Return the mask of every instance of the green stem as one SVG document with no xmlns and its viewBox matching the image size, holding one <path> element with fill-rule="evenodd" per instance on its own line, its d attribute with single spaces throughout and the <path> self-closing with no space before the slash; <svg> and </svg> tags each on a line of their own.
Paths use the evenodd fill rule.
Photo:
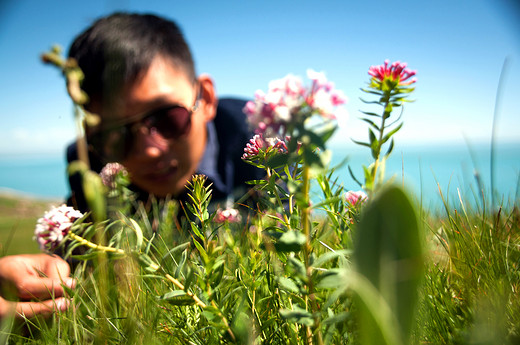
<svg viewBox="0 0 520 345">
<path fill-rule="evenodd" d="M 387 118 L 386 114 L 387 112 L 386 110 L 389 104 L 390 100 L 389 101 L 390 95 L 385 95 L 384 100 L 384 108 L 382 118 L 381 125 L 379 129 L 379 134 L 375 158 L 374 166 L 372 172 L 372 191 L 373 191 L 376 185 L 377 181 L 377 172 L 379 168 L 380 162 L 380 156 L 382 144 L 382 140 L 384 135 L 384 131 L 386 119 Z"/>
<path fill-rule="evenodd" d="M 98 250 L 104 252 L 116 253 L 121 254 L 126 254 L 124 250 L 117 248 L 109 247 L 93 243 L 86 239 L 71 232 L 70 231 L 69 236 L 70 238 L 80 243 L 81 244 L 93 249 Z"/>
<path fill-rule="evenodd" d="M 76 142 L 79 160 L 82 161 L 90 170 L 90 164 L 88 155 L 88 151 L 86 139 L 83 130 L 81 118 L 81 114 L 80 105 L 75 105 L 75 118 L 77 134 Z"/>
<path fill-rule="evenodd" d="M 310 299 L 311 310 L 315 316 L 314 319 L 315 322 L 314 327 L 316 331 L 316 343 L 319 345 L 323 344 L 320 328 L 318 314 L 319 310 L 314 293 L 314 288 L 312 278 L 312 268 L 310 264 L 311 244 L 311 240 L 310 197 L 310 168 L 306 164 L 303 169 L 303 194 L 305 199 L 305 203 L 302 212 L 303 231 L 306 238 L 306 242 L 304 248 L 304 259 L 306 270 L 308 294 L 305 298 L 306 305 Z M 306 333 L 307 344 L 312 344 L 312 330 L 307 326 Z"/>
</svg>

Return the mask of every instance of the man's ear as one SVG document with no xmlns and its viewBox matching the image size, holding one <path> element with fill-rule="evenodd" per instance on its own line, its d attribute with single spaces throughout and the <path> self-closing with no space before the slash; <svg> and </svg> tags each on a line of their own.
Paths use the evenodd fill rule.
<svg viewBox="0 0 520 345">
<path fill-rule="evenodd" d="M 198 77 L 198 81 L 200 85 L 200 97 L 201 101 L 200 105 L 201 109 L 200 110 L 204 115 L 206 121 L 210 121 L 215 117 L 218 101 L 218 99 L 213 81 L 211 77 L 207 74 L 203 74 Z"/>
</svg>

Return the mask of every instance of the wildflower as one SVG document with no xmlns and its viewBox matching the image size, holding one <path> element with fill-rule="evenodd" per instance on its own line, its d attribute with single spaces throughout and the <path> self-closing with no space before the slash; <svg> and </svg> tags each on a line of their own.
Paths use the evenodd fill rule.
<svg viewBox="0 0 520 345">
<path fill-rule="evenodd" d="M 237 223 L 241 221 L 241 216 L 239 212 L 239 210 L 232 208 L 228 208 L 223 210 L 219 208 L 216 212 L 216 214 L 214 220 L 217 223 L 222 223 L 226 222 L 233 223 Z"/>
<path fill-rule="evenodd" d="M 128 174 L 124 166 L 119 163 L 109 163 L 104 166 L 99 174 L 101 178 L 104 185 L 111 189 L 116 188 L 116 177 L 120 172 L 124 177 Z"/>
<path fill-rule="evenodd" d="M 258 156 L 259 154 L 272 148 L 276 150 L 281 153 L 286 153 L 288 150 L 285 142 L 277 138 L 264 138 L 262 134 L 256 134 L 249 141 L 244 149 L 244 153 L 241 159 L 252 159 Z"/>
<path fill-rule="evenodd" d="M 358 203 L 360 204 L 366 201 L 368 197 L 367 196 L 363 191 L 349 191 L 345 194 L 345 198 L 348 203 L 353 206 L 357 205 Z"/>
<path fill-rule="evenodd" d="M 300 78 L 290 74 L 281 79 L 270 81 L 267 93 L 260 91 L 255 92 L 255 100 L 247 102 L 243 110 L 248 117 L 249 122 L 257 134 L 263 134 L 269 137 L 279 135 L 285 135 L 288 126 L 303 122 L 313 114 L 318 114 L 328 119 L 334 119 L 336 108 L 346 103 L 347 99 L 342 92 L 334 88 L 334 84 L 328 81 L 323 73 L 309 69 L 306 74 L 312 83 L 310 87 L 304 87 Z"/>
<path fill-rule="evenodd" d="M 406 69 L 407 64 L 397 61 L 393 63 L 389 66 L 389 60 L 385 60 L 384 65 L 375 66 L 371 66 L 368 73 L 376 83 L 380 84 L 388 80 L 401 86 L 405 86 L 410 85 L 416 82 L 416 78 L 409 79 L 417 73 L 407 68 Z"/>
<path fill-rule="evenodd" d="M 41 250 L 52 252 L 63 240 L 69 232 L 71 227 L 75 221 L 84 216 L 81 212 L 62 204 L 59 208 L 54 206 L 51 210 L 46 212 L 42 218 L 39 218 L 36 225 L 34 238 L 39 244 Z"/>
</svg>

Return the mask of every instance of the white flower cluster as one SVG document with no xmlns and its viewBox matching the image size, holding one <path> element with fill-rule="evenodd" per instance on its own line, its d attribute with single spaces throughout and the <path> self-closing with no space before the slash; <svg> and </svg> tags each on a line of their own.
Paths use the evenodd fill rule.
<svg viewBox="0 0 520 345">
<path fill-rule="evenodd" d="M 44 251 L 53 251 L 63 240 L 68 233 L 75 220 L 83 217 L 83 214 L 71 207 L 64 205 L 57 207 L 53 206 L 52 210 L 45 212 L 43 217 L 38 219 L 36 226 L 34 239 L 38 242 L 41 250 Z"/>
</svg>

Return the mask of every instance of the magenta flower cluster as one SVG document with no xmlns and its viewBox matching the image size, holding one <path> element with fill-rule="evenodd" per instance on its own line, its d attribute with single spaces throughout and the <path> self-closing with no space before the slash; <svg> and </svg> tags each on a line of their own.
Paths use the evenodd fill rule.
<svg viewBox="0 0 520 345">
<path fill-rule="evenodd" d="M 231 223 L 237 223 L 241 221 L 241 216 L 239 212 L 239 210 L 232 208 L 229 208 L 225 209 L 218 209 L 214 218 L 215 223 L 222 223 L 226 222 Z"/>
<path fill-rule="evenodd" d="M 410 85 L 416 82 L 416 78 L 412 78 L 417 72 L 406 68 L 407 64 L 396 61 L 389 65 L 389 60 L 385 60 L 383 65 L 375 66 L 371 66 L 369 69 L 368 74 L 375 78 L 379 83 L 383 83 L 386 79 L 390 79 L 391 81 L 403 86 Z"/>
<path fill-rule="evenodd" d="M 259 153 L 264 152 L 270 149 L 273 149 L 280 153 L 284 153 L 288 152 L 286 142 L 281 140 L 277 138 L 264 138 L 262 133 L 256 134 L 249 141 L 244 149 L 244 153 L 241 159 L 252 159 L 258 157 Z"/>
<path fill-rule="evenodd" d="M 309 69 L 306 74 L 311 81 L 310 87 L 305 87 L 299 77 L 292 75 L 288 75 L 281 79 L 270 82 L 267 93 L 260 90 L 256 92 L 254 101 L 248 101 L 244 109 L 250 123 L 258 134 L 263 134 L 267 137 L 284 136 L 288 124 L 303 121 L 311 115 L 318 114 L 326 118 L 334 119 L 346 112 L 340 106 L 346 103 L 347 99 L 343 93 L 335 88 L 333 83 L 328 81 L 324 74 Z"/>
<path fill-rule="evenodd" d="M 38 243 L 42 251 L 53 252 L 56 247 L 58 247 L 70 230 L 70 229 L 75 221 L 83 216 L 83 214 L 71 207 L 64 205 L 57 207 L 53 206 L 51 210 L 46 212 L 42 218 L 39 218 L 36 225 L 34 238 Z"/>
<path fill-rule="evenodd" d="M 357 205 L 358 203 L 362 203 L 366 201 L 368 197 L 367 196 L 363 191 L 347 191 L 349 192 L 345 193 L 345 198 L 348 203 L 353 206 Z"/>
</svg>

